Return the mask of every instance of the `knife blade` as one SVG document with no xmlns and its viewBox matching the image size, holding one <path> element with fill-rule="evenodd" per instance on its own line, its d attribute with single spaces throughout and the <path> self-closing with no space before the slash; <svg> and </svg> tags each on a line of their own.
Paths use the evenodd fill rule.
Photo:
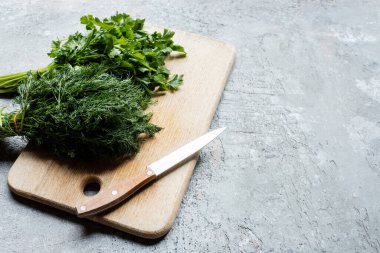
<svg viewBox="0 0 380 253">
<path fill-rule="evenodd" d="M 77 216 L 80 217 L 87 217 L 104 211 L 120 203 L 129 197 L 134 193 L 145 185 L 153 181 L 166 172 L 168 172 L 179 164 L 195 154 L 214 139 L 226 129 L 224 127 L 209 132 L 201 136 L 187 144 L 179 148 L 171 153 L 147 166 L 145 171 L 134 177 L 126 180 L 115 186 L 102 191 L 88 200 L 82 203 L 80 203 L 76 206 Z"/>
</svg>

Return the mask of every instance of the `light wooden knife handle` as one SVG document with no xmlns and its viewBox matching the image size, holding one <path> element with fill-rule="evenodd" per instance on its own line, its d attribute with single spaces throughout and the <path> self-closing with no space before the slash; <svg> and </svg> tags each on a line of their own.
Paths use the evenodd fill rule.
<svg viewBox="0 0 380 253">
<path fill-rule="evenodd" d="M 157 175 L 153 171 L 148 169 L 144 172 L 134 177 L 124 181 L 120 184 L 100 192 L 95 196 L 83 203 L 78 204 L 76 208 L 78 217 L 84 217 L 93 215 L 108 209 L 118 204 L 130 196 L 142 187 L 157 178 Z"/>
</svg>

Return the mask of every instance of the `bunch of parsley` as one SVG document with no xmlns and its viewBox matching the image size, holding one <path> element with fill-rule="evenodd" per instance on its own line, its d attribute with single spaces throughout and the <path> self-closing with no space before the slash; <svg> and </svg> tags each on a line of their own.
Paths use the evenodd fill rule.
<svg viewBox="0 0 380 253">
<path fill-rule="evenodd" d="M 131 18 L 128 14 L 122 13 L 117 14 L 102 20 L 91 15 L 83 16 L 80 20 L 86 27 L 87 33 L 77 32 L 71 35 L 64 41 L 57 40 L 52 42 L 52 49 L 48 54 L 54 61 L 46 67 L 34 71 L 30 71 L 33 75 L 42 75 L 49 70 L 60 68 L 66 64 L 74 66 L 85 66 L 94 63 L 102 63 L 103 66 L 113 66 L 109 70 L 114 75 L 120 78 L 131 78 L 134 83 L 144 88 L 146 92 L 152 94 L 156 89 L 163 90 L 176 90 L 182 82 L 183 75 L 170 75 L 170 71 L 165 66 L 165 58 L 173 51 L 179 52 L 178 56 L 185 56 L 186 52 L 182 46 L 174 44 L 173 40 L 174 32 L 165 29 L 162 34 L 159 32 L 149 33 L 144 30 L 144 20 Z M 2 76 L 0 78 L 0 93 L 5 93 L 16 92 L 19 84 L 26 78 L 29 71 Z"/>
</svg>

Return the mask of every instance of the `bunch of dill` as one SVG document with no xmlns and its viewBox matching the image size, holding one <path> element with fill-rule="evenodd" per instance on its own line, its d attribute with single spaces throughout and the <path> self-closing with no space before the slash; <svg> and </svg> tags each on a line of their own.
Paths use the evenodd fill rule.
<svg viewBox="0 0 380 253">
<path fill-rule="evenodd" d="M 49 70 L 40 77 L 30 73 L 20 85 L 18 90 L 19 94 L 15 99 L 18 110 L 6 113 L 1 111 L 0 120 L 0 139 L 12 136 L 23 136 L 32 144 L 45 147 L 61 157 L 100 158 L 117 158 L 132 155 L 139 150 L 140 137 L 151 136 L 161 129 L 150 123 L 151 114 L 144 113 L 144 109 L 152 102 L 150 96 L 128 78 L 122 80 L 110 74 L 110 68 L 101 64 L 93 64 L 82 67 L 76 67 L 66 64 L 62 68 Z"/>
</svg>

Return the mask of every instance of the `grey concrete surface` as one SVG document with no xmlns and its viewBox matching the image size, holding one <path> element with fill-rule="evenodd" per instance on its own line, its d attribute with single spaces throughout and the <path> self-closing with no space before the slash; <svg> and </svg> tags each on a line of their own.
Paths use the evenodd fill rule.
<svg viewBox="0 0 380 253">
<path fill-rule="evenodd" d="M 118 11 L 146 18 L 148 22 L 218 38 L 232 43 L 237 49 L 236 63 L 211 127 L 227 126 L 229 131 L 203 151 L 173 228 L 163 240 L 145 241 L 123 233 L 11 195 L 6 184 L 8 171 L 24 145 L 18 138 L 0 142 L 0 252 L 253 252 L 380 252 L 380 44 L 380 2 L 376 0 L 359 1 L 355 0 L 337 1 L 331 0 L 309 1 L 198 0 L 116 1 L 88 1 L 68 0 L 62 1 L 16 0 L 0 2 L 0 74 L 44 66 L 50 62 L 46 55 L 51 41 L 80 29 L 79 20 L 81 15 L 91 13 L 104 18 Z M 5 99 L 1 99 L 1 104 L 10 103 Z"/>
</svg>

